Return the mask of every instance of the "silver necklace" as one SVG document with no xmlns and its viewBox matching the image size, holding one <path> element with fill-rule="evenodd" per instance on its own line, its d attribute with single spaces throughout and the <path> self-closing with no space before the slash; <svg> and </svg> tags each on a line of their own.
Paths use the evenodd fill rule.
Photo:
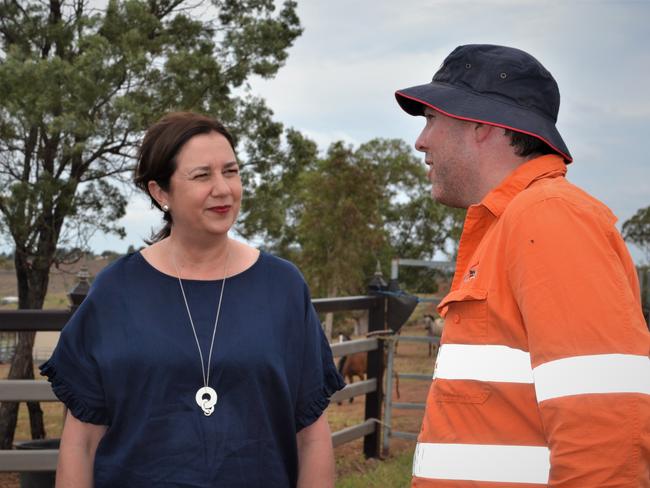
<svg viewBox="0 0 650 488">
<path fill-rule="evenodd" d="M 176 261 L 173 246 L 172 249 L 172 260 L 177 276 L 181 292 L 200 357 L 204 386 L 198 389 L 195 396 L 195 400 L 206 416 L 210 416 L 213 412 L 218 398 L 215 390 L 209 386 L 210 367 L 213 348 L 222 302 L 226 279 L 227 265 L 229 260 L 230 250 L 228 245 L 224 266 L 223 279 L 211 341 L 207 366 L 207 373 L 204 365 L 204 361 L 198 338 L 189 307 Z"/>
</svg>

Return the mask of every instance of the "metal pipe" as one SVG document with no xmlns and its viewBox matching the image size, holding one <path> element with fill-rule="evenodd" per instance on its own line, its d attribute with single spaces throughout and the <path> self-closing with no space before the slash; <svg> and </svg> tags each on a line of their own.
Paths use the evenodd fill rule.
<svg viewBox="0 0 650 488">
<path fill-rule="evenodd" d="M 393 367 L 396 338 L 387 338 L 388 351 L 386 375 L 386 386 L 384 414 L 383 437 L 383 446 L 382 450 L 384 457 L 389 454 L 391 430 L 391 419 L 392 409 L 391 411 L 392 397 Z"/>
</svg>

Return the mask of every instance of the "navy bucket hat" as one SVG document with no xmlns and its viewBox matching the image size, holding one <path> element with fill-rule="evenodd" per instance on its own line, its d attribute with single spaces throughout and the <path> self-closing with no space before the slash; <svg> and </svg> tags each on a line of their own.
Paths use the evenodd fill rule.
<svg viewBox="0 0 650 488">
<path fill-rule="evenodd" d="M 455 118 L 497 126 L 538 138 L 563 157 L 566 163 L 570 163 L 572 158 L 567 147 L 555 126 L 560 104 L 560 95 L 556 81 L 540 62 L 527 53 L 518 49 L 503 46 L 475 44 L 459 46 L 445 59 L 441 68 L 435 73 L 431 82 L 397 91 L 395 95 L 400 107 L 411 115 L 423 115 L 425 106 Z"/>
</svg>

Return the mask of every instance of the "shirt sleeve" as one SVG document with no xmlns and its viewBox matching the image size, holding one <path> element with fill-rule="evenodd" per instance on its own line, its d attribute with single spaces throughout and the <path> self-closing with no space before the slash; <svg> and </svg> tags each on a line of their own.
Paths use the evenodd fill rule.
<svg viewBox="0 0 650 488">
<path fill-rule="evenodd" d="M 40 366 L 41 375 L 46 376 L 50 382 L 55 395 L 66 405 L 75 418 L 84 422 L 101 425 L 108 425 L 109 423 L 100 373 L 96 358 L 99 319 L 97 309 L 93 301 L 92 291 L 64 327 L 56 347 L 50 359 Z"/>
<path fill-rule="evenodd" d="M 307 292 L 306 297 L 305 337 L 300 376 L 300 383 L 295 418 L 297 432 L 310 425 L 318 419 L 329 404 L 331 396 L 337 391 L 343 388 L 345 384 L 334 363 L 330 346 L 325 336 L 321 325 Z"/>
<path fill-rule="evenodd" d="M 550 450 L 551 469 L 548 486 L 556 488 L 595 486 L 650 486 L 650 337 L 641 313 L 638 292 L 638 281 L 626 247 L 614 226 L 613 216 L 603 209 L 599 212 L 568 203 L 559 198 L 550 198 L 534 205 L 521 214 L 507 240 L 508 274 L 527 334 L 539 411 Z"/>
</svg>

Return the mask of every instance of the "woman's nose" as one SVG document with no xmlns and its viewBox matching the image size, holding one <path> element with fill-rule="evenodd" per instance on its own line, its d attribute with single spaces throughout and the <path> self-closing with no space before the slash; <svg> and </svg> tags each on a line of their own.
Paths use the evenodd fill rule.
<svg viewBox="0 0 650 488">
<path fill-rule="evenodd" d="M 218 174 L 213 178 L 212 187 L 212 192 L 211 190 L 212 195 L 216 196 L 225 194 L 230 193 L 230 188 L 222 174 Z"/>
</svg>

